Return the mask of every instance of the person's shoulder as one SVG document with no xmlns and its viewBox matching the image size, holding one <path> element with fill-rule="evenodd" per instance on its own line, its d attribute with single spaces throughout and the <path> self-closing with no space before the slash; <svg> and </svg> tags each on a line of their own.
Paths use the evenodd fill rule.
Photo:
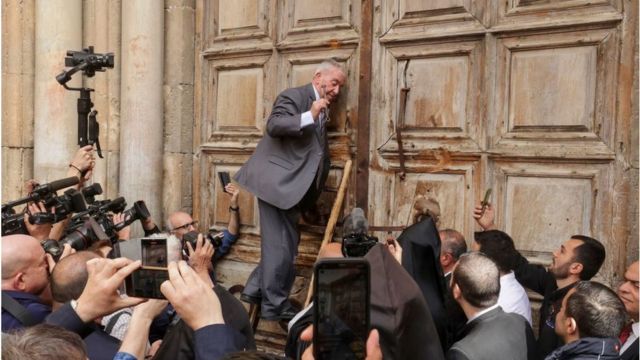
<svg viewBox="0 0 640 360">
<path fill-rule="evenodd" d="M 301 98 L 299 97 L 314 95 L 312 87 L 311 83 L 306 84 L 301 86 L 288 88 L 282 91 L 279 96 L 283 96 L 297 98 Z"/>
</svg>

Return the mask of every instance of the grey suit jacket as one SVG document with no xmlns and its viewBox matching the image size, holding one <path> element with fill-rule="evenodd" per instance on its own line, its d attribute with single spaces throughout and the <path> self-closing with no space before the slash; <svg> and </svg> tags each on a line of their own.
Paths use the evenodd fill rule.
<svg viewBox="0 0 640 360">
<path fill-rule="evenodd" d="M 301 87 L 287 89 L 280 93 L 276 100 L 266 125 L 266 131 L 253 154 L 235 176 L 235 181 L 260 199 L 281 209 L 287 209 L 291 208 L 300 202 L 311 187 L 312 192 L 311 201 L 304 202 L 314 202 L 319 195 L 325 182 L 329 167 L 328 147 L 326 137 L 322 138 L 316 130 L 317 125 L 311 125 L 304 128 L 300 128 L 301 114 L 309 110 L 315 98 L 315 94 L 311 83 Z M 322 160 L 322 173 L 319 182 L 313 182 Z"/>
<path fill-rule="evenodd" d="M 497 359 L 512 360 L 531 360 L 537 357 L 535 346 L 535 338 L 532 330 L 525 318 L 518 314 L 510 313 L 504 313 L 502 309 L 498 307 L 469 322 L 461 332 L 462 339 L 452 345 L 447 354 L 447 360 L 493 360 Z"/>
</svg>

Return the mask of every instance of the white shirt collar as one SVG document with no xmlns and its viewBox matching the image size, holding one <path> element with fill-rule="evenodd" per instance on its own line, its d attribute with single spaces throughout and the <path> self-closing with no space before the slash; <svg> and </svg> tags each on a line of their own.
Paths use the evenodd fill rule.
<svg viewBox="0 0 640 360">
<path fill-rule="evenodd" d="M 314 91 L 315 96 L 315 100 L 319 100 L 320 98 L 319 94 L 314 85 L 312 84 L 314 83 L 311 84 Z"/>
<path fill-rule="evenodd" d="M 499 306 L 496 302 L 496 304 L 485 309 L 480 311 L 473 316 L 469 319 L 468 318 L 467 324 L 474 320 L 475 319 L 486 313 L 499 307 Z"/>
</svg>

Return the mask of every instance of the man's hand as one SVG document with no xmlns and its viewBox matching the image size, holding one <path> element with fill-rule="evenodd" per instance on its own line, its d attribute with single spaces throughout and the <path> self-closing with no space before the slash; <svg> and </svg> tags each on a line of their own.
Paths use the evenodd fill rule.
<svg viewBox="0 0 640 360">
<path fill-rule="evenodd" d="M 484 230 L 492 230 L 496 228 L 494 221 L 495 217 L 495 213 L 492 204 L 488 204 L 484 207 L 479 203 L 474 209 L 473 216 L 476 221 L 480 227 Z"/>
<path fill-rule="evenodd" d="M 239 187 L 232 183 L 230 183 L 225 186 L 225 190 L 231 197 L 230 202 L 230 206 L 236 208 L 238 207 L 238 198 L 240 191 Z"/>
<path fill-rule="evenodd" d="M 198 234 L 196 242 L 196 249 L 194 250 L 189 242 L 186 243 L 189 259 L 189 264 L 201 278 L 206 283 L 212 287 L 213 287 L 209 274 L 209 270 L 212 265 L 211 262 L 212 257 L 215 251 L 210 241 L 204 241 L 204 238 L 202 234 Z"/>
<path fill-rule="evenodd" d="M 72 254 L 76 252 L 76 250 L 72 248 L 69 244 L 64 244 L 62 254 L 61 254 L 59 259 L 57 260 L 59 261 Z M 52 273 L 54 268 L 55 268 L 56 262 L 53 258 L 49 253 L 46 253 L 46 257 L 48 264 L 49 271 L 50 275 Z"/>
<path fill-rule="evenodd" d="M 77 176 L 80 180 L 81 183 L 89 179 L 90 179 L 95 163 L 94 150 L 92 145 L 87 145 L 83 147 L 78 149 L 70 163 L 70 167 L 68 173 L 69 176 Z"/>
<path fill-rule="evenodd" d="M 78 316 L 86 323 L 95 319 L 126 307 L 134 306 L 146 301 L 146 299 L 131 297 L 121 297 L 118 290 L 125 278 L 141 266 L 141 261 L 134 261 L 124 258 L 111 259 L 99 258 L 89 260 L 86 264 L 88 273 L 88 278 L 86 286 L 77 301 L 77 306 L 75 310 Z"/>
<path fill-rule="evenodd" d="M 319 117 L 319 114 L 323 111 L 321 110 L 326 109 L 330 106 L 330 101 L 326 99 L 321 98 L 321 99 L 314 101 L 310 110 L 312 116 L 315 121 L 318 121 Z"/>
<path fill-rule="evenodd" d="M 220 302 L 213 289 L 202 280 L 186 262 L 180 261 L 179 263 L 171 262 L 168 267 L 169 276 L 169 280 L 163 282 L 160 289 L 164 296 L 168 299 L 182 319 L 195 331 L 206 326 L 216 324 L 224 324 Z"/>
<path fill-rule="evenodd" d="M 52 223 L 35 224 L 31 224 L 29 220 L 29 214 L 47 213 L 46 209 L 43 202 L 38 203 L 30 203 L 27 207 L 27 211 L 24 215 L 24 222 L 27 230 L 30 235 L 37 239 L 41 241 L 48 238 L 52 228 Z"/>
<path fill-rule="evenodd" d="M 382 352 L 379 343 L 379 335 L 378 330 L 374 329 L 370 331 L 366 344 L 366 360 L 379 360 L 383 359 Z M 304 341 L 309 341 L 309 342 L 313 340 L 313 326 L 309 326 L 300 334 L 300 339 Z M 314 360 L 313 351 L 313 345 L 310 345 L 305 351 L 302 356 L 302 360 Z"/>
<path fill-rule="evenodd" d="M 399 243 L 393 237 L 389 237 L 387 240 L 386 246 L 387 248 L 398 262 L 402 265 L 402 252 L 403 250 Z"/>
<path fill-rule="evenodd" d="M 118 238 L 121 240 L 129 240 L 130 238 L 130 234 L 131 230 L 130 225 L 128 225 L 121 230 L 117 232 Z M 129 218 L 123 213 L 116 213 L 118 214 L 114 214 L 112 220 L 114 225 L 117 225 L 121 223 L 123 223 Z"/>
</svg>

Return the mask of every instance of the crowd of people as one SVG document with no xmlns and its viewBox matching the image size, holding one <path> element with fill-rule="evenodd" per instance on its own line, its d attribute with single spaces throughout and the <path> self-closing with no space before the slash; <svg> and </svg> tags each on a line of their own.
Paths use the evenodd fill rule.
<svg viewBox="0 0 640 360">
<path fill-rule="evenodd" d="M 197 233 L 194 245 L 185 239 L 198 230 L 198 223 L 186 212 L 173 212 L 166 218 L 164 236 L 175 238 L 182 258 L 167 264 L 167 280 L 159 284 L 164 300 L 127 296 L 121 292 L 126 278 L 142 267 L 141 261 L 117 256 L 112 242 L 99 241 L 81 251 L 66 244 L 58 260 L 43 249 L 42 240 L 60 240 L 66 222 L 35 224 L 28 220 L 28 214 L 48 211 L 39 203 L 29 203 L 24 217 L 26 233 L 2 236 L 2 356 L 7 359 L 276 359 L 282 356 L 258 352 L 252 326 L 243 301 L 260 306 L 262 319 L 286 323 L 288 335 L 285 356 L 296 359 L 313 359 L 313 304 L 297 310 L 289 300 L 299 239 L 298 222 L 302 211 L 314 205 L 329 171 L 326 129 L 329 118 L 329 105 L 336 100 L 347 76 L 339 64 L 331 60 L 319 65 L 310 84 L 281 92 L 268 119 L 266 133 L 252 158 L 235 177 L 239 184 L 257 197 L 261 220 L 261 259 L 239 299 L 215 281 L 215 263 L 228 253 L 240 234 L 238 187 L 231 183 L 225 189 L 230 198 L 228 229 L 222 230 L 218 246 L 208 239 L 210 234 Z M 469 242 L 458 230 L 439 228 L 440 206 L 432 199 L 419 198 L 414 201 L 415 221 L 397 238 L 373 245 L 362 255 L 372 270 L 370 289 L 370 330 L 366 345 L 366 359 L 638 359 L 639 262 L 631 263 L 616 291 L 591 279 L 598 273 L 607 253 L 601 242 L 587 235 L 572 235 L 553 254 L 553 263 L 548 267 L 532 264 L 516 250 L 513 238 L 496 227 L 494 205 L 478 204 L 471 215 L 480 229 Z M 78 176 L 80 186 L 90 178 L 95 161 L 91 146 L 79 149 L 70 163 L 68 176 Z M 338 241 L 321 248 L 318 258 L 340 258 L 346 255 Z M 539 319 L 534 319 L 527 289 L 542 296 Z M 162 233 L 150 216 L 140 220 L 146 236 Z M 118 242 L 130 239 L 130 225 L 118 230 Z M 114 225 L 127 222 L 126 214 L 111 214 Z"/>
</svg>

